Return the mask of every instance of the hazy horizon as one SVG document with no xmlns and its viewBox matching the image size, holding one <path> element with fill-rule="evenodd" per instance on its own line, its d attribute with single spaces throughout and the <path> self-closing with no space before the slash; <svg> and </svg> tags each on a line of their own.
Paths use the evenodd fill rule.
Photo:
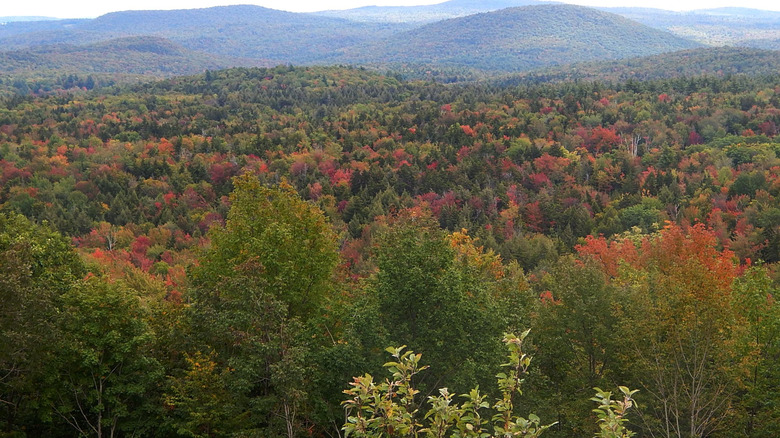
<svg viewBox="0 0 780 438">
<path fill-rule="evenodd" d="M 49 0 L 31 0 L 3 6 L 0 10 L 0 17 L 23 17 L 27 16 L 61 18 L 93 18 L 111 12 L 131 10 L 157 10 L 190 9 L 243 4 L 250 4 L 280 10 L 295 12 L 311 12 L 329 10 L 350 9 L 365 6 L 403 6 L 426 5 L 444 3 L 440 0 L 340 0 L 327 2 L 304 0 L 156 0 L 120 0 L 108 2 L 94 0 L 71 3 Z M 733 7 L 780 11 L 780 3 L 767 0 L 743 0 L 739 2 L 735 0 L 657 0 L 653 1 L 643 0 L 569 0 L 561 3 L 566 3 L 600 7 L 639 7 L 682 11 L 728 7 Z"/>
</svg>

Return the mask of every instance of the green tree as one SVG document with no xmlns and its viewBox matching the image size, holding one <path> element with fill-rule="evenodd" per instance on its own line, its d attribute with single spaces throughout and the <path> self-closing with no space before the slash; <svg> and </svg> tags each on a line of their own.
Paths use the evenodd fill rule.
<svg viewBox="0 0 780 438">
<path fill-rule="evenodd" d="M 306 389 L 312 373 L 312 365 L 307 359 L 311 349 L 305 335 L 307 323 L 314 317 L 331 289 L 331 277 L 338 259 L 334 235 L 320 210 L 302 199 L 286 184 L 273 188 L 263 187 L 255 177 L 246 175 L 234 180 L 235 189 L 231 196 L 231 207 L 225 226 L 212 230 L 211 245 L 192 274 L 193 286 L 191 294 L 190 321 L 200 350 L 205 345 L 214 351 L 214 360 L 220 369 L 229 371 L 220 375 L 236 406 L 236 413 L 243 421 L 229 418 L 213 427 L 227 433 L 238 430 L 264 430 L 269 434 L 295 436 L 308 412 Z M 179 385 L 179 397 L 196 397 L 182 393 L 187 387 Z"/>
<path fill-rule="evenodd" d="M 390 341 L 408 344 L 410 348 L 425 349 L 431 360 L 438 364 L 437 370 L 425 376 L 427 388 L 444 384 L 461 391 L 485 381 L 479 371 L 493 364 L 501 345 L 494 341 L 509 325 L 507 314 L 512 313 L 516 318 L 526 309 L 516 308 L 521 301 L 521 279 L 516 276 L 505 276 L 507 272 L 496 255 L 484 253 L 460 232 L 451 236 L 439 229 L 429 216 L 410 214 L 400 218 L 378 238 L 376 253 L 377 274 L 370 281 L 368 293 L 375 297 L 382 326 Z M 503 287 L 512 282 L 515 287 Z"/>
<path fill-rule="evenodd" d="M 603 387 L 615 380 L 615 371 L 619 372 L 623 365 L 617 362 L 619 358 L 617 340 L 621 331 L 613 309 L 620 299 L 617 288 L 609 284 L 605 274 L 593 263 L 580 263 L 572 257 L 563 257 L 543 277 L 537 287 L 540 291 L 541 301 L 533 323 L 534 343 L 539 350 L 535 357 L 539 375 L 534 375 L 529 383 L 535 390 L 531 392 L 538 409 L 555 413 L 559 424 L 555 426 L 557 432 L 579 437 L 594 432 L 593 424 L 585 420 L 591 409 L 586 396 L 595 387 Z"/>
<path fill-rule="evenodd" d="M 170 387 L 165 396 L 165 405 L 169 412 L 165 419 L 179 435 L 197 437 L 219 436 L 224 434 L 223 429 L 228 431 L 236 427 L 235 423 L 241 419 L 237 410 L 237 405 L 228 386 L 230 369 L 220 366 L 215 360 L 214 354 L 205 354 L 198 352 L 186 358 L 187 368 L 181 375 L 171 378 Z"/>
<path fill-rule="evenodd" d="M 20 215 L 0 213 L 0 270 L 3 274 L 0 278 L 0 363 L 0 401 L 3 429 L 8 433 L 26 423 L 31 433 L 39 429 L 42 421 L 47 418 L 47 400 L 51 395 L 51 387 L 57 378 L 51 371 L 51 365 L 58 354 L 56 350 L 61 334 L 57 322 L 62 304 L 62 297 L 72 289 L 73 285 L 85 272 L 84 266 L 66 239 L 46 226 L 35 225 Z"/>
<path fill-rule="evenodd" d="M 263 290 L 288 306 L 290 316 L 306 319 L 314 314 L 329 289 L 332 274 L 338 259 L 334 235 L 320 210 L 300 198 L 291 186 L 285 183 L 275 188 L 264 187 L 254 176 L 248 174 L 237 178 L 234 182 L 235 189 L 231 195 L 231 206 L 225 227 L 214 228 L 211 235 L 211 245 L 201 259 L 200 266 L 193 271 L 193 281 L 197 288 L 207 294 L 216 292 L 216 286 L 230 277 L 243 277 L 255 279 L 262 284 Z"/>
<path fill-rule="evenodd" d="M 750 359 L 748 374 L 743 380 L 745 392 L 740 398 L 738 405 L 742 410 L 739 423 L 740 432 L 749 437 L 771 437 L 780 435 L 780 413 L 777 408 L 780 398 L 780 366 L 777 359 L 780 354 L 780 307 L 775 300 L 780 291 L 771 283 L 766 267 L 753 267 L 734 282 L 734 304 L 746 323 L 746 329 L 740 343 L 744 356 Z"/>
<path fill-rule="evenodd" d="M 138 296 L 120 283 L 113 283 L 97 277 L 90 277 L 81 282 L 64 296 L 63 316 L 61 320 L 63 339 L 57 362 L 60 381 L 58 397 L 54 402 L 57 414 L 81 435 L 98 436 L 116 436 L 120 431 L 137 433 L 150 426 L 146 411 L 149 395 L 162 377 L 162 369 L 150 353 L 151 333 L 146 322 L 148 315 Z"/>
</svg>

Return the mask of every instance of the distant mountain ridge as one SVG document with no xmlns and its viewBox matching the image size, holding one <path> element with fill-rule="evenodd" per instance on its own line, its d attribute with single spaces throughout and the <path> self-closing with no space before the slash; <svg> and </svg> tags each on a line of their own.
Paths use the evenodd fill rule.
<svg viewBox="0 0 780 438">
<path fill-rule="evenodd" d="M 315 61 L 323 56 L 324 52 L 368 41 L 405 27 L 398 25 L 393 26 L 381 23 L 357 23 L 339 18 L 318 17 L 312 15 L 274 10 L 257 6 L 236 6 L 164 11 L 127 11 L 110 13 L 92 20 L 77 21 L 66 28 L 53 28 L 49 26 L 33 26 L 32 32 L 9 34 L 0 31 L 0 46 L 6 50 L 13 50 L 60 43 L 75 44 L 89 44 L 123 37 L 148 35 L 166 38 L 189 49 L 220 55 L 252 58 L 271 59 L 278 63 L 306 63 Z"/>
<path fill-rule="evenodd" d="M 680 37 L 694 40 L 702 44 L 719 46 L 732 45 L 776 49 L 780 49 L 780 12 L 737 7 L 728 7 L 696 10 L 681 12 L 650 8 L 632 7 L 593 7 L 597 9 L 617 14 L 654 28 L 671 32 Z M 511 7 L 551 4 L 558 3 L 551 1 L 523 0 L 453 0 L 446 2 L 432 5 L 408 7 L 367 7 L 344 10 L 323 11 L 314 13 L 321 16 L 337 17 L 366 22 L 409 22 L 426 23 L 465 16 L 483 12 L 489 12 Z"/>
<path fill-rule="evenodd" d="M 54 19 L 52 20 L 28 21 L 10 21 L 0 25 L 0 40 L 11 45 L 8 46 L 0 45 L 0 51 L 5 50 L 12 50 L 16 48 L 15 40 L 21 36 L 49 32 L 65 32 L 80 24 L 91 21 L 87 19 Z"/>
<path fill-rule="evenodd" d="M 734 7 L 678 12 L 648 8 L 597 8 L 605 11 L 615 13 L 655 28 L 668 31 L 682 37 L 694 40 L 704 44 L 718 46 L 739 46 L 763 48 L 776 50 L 780 49 L 780 12 Z"/>
<path fill-rule="evenodd" d="M 451 0 L 442 3 L 417 6 L 369 6 L 345 10 L 333 10 L 314 12 L 315 15 L 342 18 L 363 22 L 404 22 L 427 23 L 447 19 L 461 17 L 478 13 L 487 12 L 514 7 L 551 4 L 555 2 L 534 0 Z"/>
<path fill-rule="evenodd" d="M 6 16 L 4 17 L 0 17 L 0 23 L 19 22 L 41 21 L 52 20 L 57 20 L 57 18 L 44 16 Z"/>
<path fill-rule="evenodd" d="M 657 28 L 665 26 L 679 34 L 691 29 L 679 23 L 733 23 L 733 29 L 748 29 L 744 45 L 771 49 L 780 43 L 780 29 L 776 38 L 770 36 L 780 15 L 740 8 L 721 8 L 686 14 L 647 8 L 610 9 L 620 15 L 598 9 L 534 0 L 453 0 L 435 5 L 412 7 L 371 7 L 321 13 L 293 13 L 249 5 L 163 11 L 126 11 L 107 14 L 95 19 L 12 22 L 0 26 L 0 73 L 33 75 L 37 72 L 71 71 L 168 76 L 234 66 L 293 64 L 354 64 L 376 69 L 408 72 L 413 77 L 432 77 L 427 71 L 441 72 L 442 80 L 473 80 L 493 75 L 536 70 L 575 63 L 619 60 L 692 49 L 704 46 Z M 424 22 L 434 15 L 464 15 L 454 18 Z M 750 68 L 730 54 L 728 62 L 737 63 L 740 71 Z M 412 20 L 406 23 L 386 19 L 389 13 Z M 700 65 L 714 65 L 721 61 L 704 56 Z M 709 30 L 719 27 L 699 27 L 705 36 Z M 655 28 L 639 23 L 653 20 Z M 771 59 L 773 52 L 760 52 Z M 352 20 L 343 14 L 356 14 Z M 633 22 L 624 16 L 638 17 Z"/>
<path fill-rule="evenodd" d="M 117 73 L 158 77 L 195 74 L 207 69 L 221 69 L 231 67 L 266 67 L 274 64 L 268 61 L 211 55 L 193 51 L 185 48 L 164 38 L 149 36 L 119 38 L 87 45 L 60 44 L 6 52 L 0 52 L 0 64 L 4 73 L 22 76 L 31 72 L 70 73 L 88 74 L 97 73 Z"/>
<path fill-rule="evenodd" d="M 527 72 L 495 80 L 499 83 L 505 85 L 513 83 L 532 82 L 595 81 L 617 82 L 655 80 L 679 77 L 710 76 L 720 77 L 743 74 L 760 75 L 772 75 L 780 71 L 780 52 L 750 48 L 732 47 L 704 47 L 693 49 L 642 57 L 611 61 L 587 62 L 556 66 Z"/>
<path fill-rule="evenodd" d="M 275 63 L 312 64 L 347 63 L 383 66 L 395 63 L 436 64 L 489 70 L 516 71 L 587 60 L 621 58 L 697 47 L 694 44 L 614 15 L 584 7 L 558 4 L 545 4 L 504 9 L 421 25 L 351 21 L 346 19 L 288 12 L 247 5 L 170 11 L 127 11 L 110 13 L 92 20 L 74 21 L 63 24 L 30 24 L 31 33 L 19 33 L 20 26 L 13 32 L 0 32 L 0 46 L 7 50 L 22 50 L 59 44 L 88 45 L 119 38 L 147 36 L 166 39 L 186 49 L 218 56 L 254 59 Z M 432 7 L 464 10 L 541 2 L 534 0 L 454 0 Z"/>
<path fill-rule="evenodd" d="M 619 16 L 589 8 L 570 5 L 540 5 L 505 9 L 431 23 L 406 32 L 394 35 L 364 48 L 352 48 L 338 55 L 354 63 L 425 63 L 467 67 L 485 66 L 489 70 L 518 71 L 588 60 L 614 59 L 641 56 L 699 47 L 699 44 L 648 27 Z"/>
</svg>

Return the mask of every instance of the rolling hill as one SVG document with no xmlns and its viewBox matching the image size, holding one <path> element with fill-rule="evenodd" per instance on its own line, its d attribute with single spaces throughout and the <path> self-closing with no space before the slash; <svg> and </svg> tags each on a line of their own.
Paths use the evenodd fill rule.
<svg viewBox="0 0 780 438">
<path fill-rule="evenodd" d="M 55 19 L 25 20 L 12 20 L 7 17 L 0 20 L 0 40 L 4 43 L 0 46 L 0 50 L 11 50 L 18 47 L 17 41 L 26 39 L 28 37 L 20 37 L 26 35 L 52 33 L 66 33 L 81 24 L 85 24 L 91 20 L 85 19 L 65 19 L 59 20 Z"/>
<path fill-rule="evenodd" d="M 636 58 L 611 61 L 586 62 L 546 68 L 504 78 L 494 81 L 502 85 L 530 82 L 599 81 L 615 82 L 655 80 L 682 77 L 707 76 L 722 77 L 732 75 L 772 75 L 780 71 L 780 53 L 776 51 L 737 47 L 704 47 L 699 48 Z"/>
<path fill-rule="evenodd" d="M 780 12 L 735 7 L 706 9 L 682 12 L 650 8 L 628 7 L 596 7 L 596 9 L 617 14 L 651 27 L 671 32 L 678 36 L 708 45 L 720 46 L 727 45 L 775 49 L 780 49 Z M 533 5 L 547 5 L 557 2 L 532 0 L 453 0 L 439 4 L 405 7 L 383 7 L 373 6 L 344 10 L 317 11 L 315 15 L 344 18 L 364 22 L 389 22 L 426 23 L 508 8 Z"/>
<path fill-rule="evenodd" d="M 315 15 L 342 18 L 363 22 L 399 22 L 424 23 L 459 17 L 514 7 L 549 4 L 551 2 L 534 0 L 452 0 L 438 4 L 417 6 L 369 6 L 345 10 L 331 10 L 312 13 Z"/>
<path fill-rule="evenodd" d="M 306 63 L 316 61 L 329 51 L 353 45 L 362 44 L 398 30 L 400 26 L 383 23 L 357 23 L 338 18 L 320 17 L 246 5 L 198 9 L 163 11 L 129 11 L 110 13 L 92 20 L 81 20 L 65 25 L 58 25 L 59 21 L 52 22 L 18 23 L 16 33 L 0 32 L 0 46 L 7 50 L 24 49 L 42 45 L 61 44 L 87 44 L 130 36 L 154 36 L 168 39 L 188 49 L 219 55 L 273 60 L 277 63 Z"/>
<path fill-rule="evenodd" d="M 511 72 L 582 61 L 617 59 L 655 54 L 693 48 L 701 45 L 629 20 L 623 17 L 589 8 L 569 5 L 544 5 L 512 8 L 431 23 L 409 31 L 397 34 L 364 47 L 353 46 L 337 52 L 331 60 L 347 60 L 351 62 L 385 65 L 404 64 L 429 64 Z"/>
<path fill-rule="evenodd" d="M 54 17 L 40 16 L 2 16 L 0 19 L 0 25 L 6 24 L 10 22 L 22 22 L 37 21 L 54 20 L 58 20 Z"/>
<path fill-rule="evenodd" d="M 271 62 L 223 56 L 216 56 L 190 50 L 163 38 L 146 36 L 126 37 L 85 45 L 60 44 L 6 52 L 0 52 L 0 64 L 4 74 L 19 76 L 28 76 L 33 73 L 37 75 L 77 73 L 81 74 L 104 73 L 118 73 L 158 77 L 193 74 L 209 69 L 218 69 L 241 66 L 269 66 Z"/>
<path fill-rule="evenodd" d="M 670 32 L 682 37 L 694 40 L 706 45 L 723 46 L 727 45 L 763 48 L 776 50 L 780 49 L 780 12 L 741 8 L 724 8 L 706 9 L 683 12 L 677 12 L 648 8 L 599 8 L 606 11 L 618 14 L 652 27 Z"/>
<path fill-rule="evenodd" d="M 778 64 L 778 52 L 736 49 L 706 50 L 699 44 L 605 11 L 562 4 L 535 5 L 536 0 L 452 0 L 438 5 L 411 7 L 373 7 L 331 12 L 343 15 L 333 16 L 284 12 L 255 6 L 237 6 L 171 11 L 131 11 L 111 13 L 91 20 L 58 20 L 31 22 L 10 22 L 0 26 L 0 73 L 9 77 L 40 77 L 63 72 L 81 74 L 119 74 L 157 77 L 187 74 L 234 66 L 262 66 L 282 64 L 350 64 L 397 71 L 407 77 L 426 78 L 444 82 L 477 80 L 508 73 L 531 72 L 523 76 L 534 80 L 658 78 L 685 75 L 771 72 Z M 698 23 L 732 23 L 736 33 L 751 26 L 755 39 L 742 41 L 745 46 L 774 50 L 780 39 L 758 31 L 775 32 L 780 14 L 737 8 L 707 10 L 684 13 L 638 8 L 610 9 L 661 28 L 689 29 Z M 420 20 L 443 12 L 467 16 L 425 23 Z M 467 15 L 472 11 L 529 3 L 532 5 Z M 410 19 L 413 23 L 394 23 L 393 14 Z M 356 21 L 344 18 L 353 13 Z"/>
</svg>

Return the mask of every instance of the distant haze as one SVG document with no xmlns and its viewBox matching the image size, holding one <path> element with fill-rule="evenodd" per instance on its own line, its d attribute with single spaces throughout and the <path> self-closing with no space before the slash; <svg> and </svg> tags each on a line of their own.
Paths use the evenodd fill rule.
<svg viewBox="0 0 780 438">
<path fill-rule="evenodd" d="M 391 6 L 404 6 L 443 3 L 441 0 L 334 0 L 330 1 L 304 0 L 124 0 L 107 1 L 103 0 L 78 0 L 74 2 L 64 2 L 60 0 L 29 0 L 19 2 L 6 0 L 0 8 L 0 17 L 19 16 L 48 16 L 62 18 L 93 18 L 109 12 L 129 10 L 178 9 L 200 8 L 238 4 L 253 4 L 275 9 L 299 12 L 307 12 L 334 9 L 347 9 L 370 5 Z M 776 0 L 570 0 L 565 3 L 593 6 L 618 7 L 643 7 L 673 10 L 687 10 L 724 7 L 728 6 L 780 11 L 780 3 Z"/>
</svg>

